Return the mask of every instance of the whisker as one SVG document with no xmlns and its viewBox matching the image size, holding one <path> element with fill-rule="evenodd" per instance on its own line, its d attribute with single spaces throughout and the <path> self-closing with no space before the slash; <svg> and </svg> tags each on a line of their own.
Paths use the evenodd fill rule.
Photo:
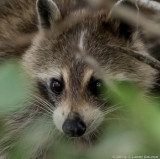
<svg viewBox="0 0 160 159">
<path fill-rule="evenodd" d="M 85 135 L 87 135 L 91 133 L 95 128 L 95 124 L 97 121 L 98 120 L 94 119 L 88 128 L 88 129 Z M 98 117 L 102 120 L 101 121 L 103 120 L 103 116 Z"/>
<path fill-rule="evenodd" d="M 115 105 L 114 105 L 108 108 L 104 111 L 104 115 L 107 115 L 113 112 L 115 112 L 115 111 L 120 109 L 121 107 L 122 109 L 122 106 L 118 106 L 118 104 L 117 104 Z"/>
<path fill-rule="evenodd" d="M 47 108 L 43 105 L 41 105 L 43 104 L 36 101 L 38 103 L 32 103 L 33 105 L 40 108 L 51 115 L 52 115 L 52 112 L 50 110 L 46 109 Z"/>
<path fill-rule="evenodd" d="M 54 111 L 50 108 L 54 108 L 52 107 L 54 106 L 47 101 L 41 97 L 36 95 L 33 95 L 34 98 L 42 102 L 43 105 L 44 103 L 46 107 L 47 106 L 51 111 L 52 112 Z"/>
<path fill-rule="evenodd" d="M 43 112 L 43 116 L 50 117 L 48 118 L 52 119 L 52 114 L 49 112 L 48 111 L 46 115 L 46 113 L 44 114 Z M 42 114 L 40 111 L 38 114 Z M 48 115 L 48 113 L 49 113 L 49 114 Z"/>
<path fill-rule="evenodd" d="M 33 94 L 29 96 L 31 96 L 31 98 L 36 99 L 42 102 L 44 102 L 42 103 L 48 106 L 48 107 L 53 108 L 53 105 L 46 100 L 46 99 L 41 96 L 37 94 Z"/>
<path fill-rule="evenodd" d="M 53 111 L 50 109 L 45 105 L 43 105 L 45 104 L 40 101 L 35 99 L 33 99 L 33 100 L 29 102 L 33 105 L 39 106 L 40 105 L 41 106 L 48 111 L 52 113 Z"/>
<path fill-rule="evenodd" d="M 42 99 L 41 98 L 36 96 L 36 97 L 32 99 L 34 101 L 39 104 L 42 104 L 40 105 L 44 107 L 48 109 L 47 110 L 53 113 L 53 108 L 52 110 L 53 106 L 52 107 L 51 109 L 51 105 L 52 104 L 48 105 L 48 103 L 47 103 Z"/>
<path fill-rule="evenodd" d="M 122 118 L 106 118 L 104 119 L 105 121 L 110 120 L 120 120 Z"/>
</svg>

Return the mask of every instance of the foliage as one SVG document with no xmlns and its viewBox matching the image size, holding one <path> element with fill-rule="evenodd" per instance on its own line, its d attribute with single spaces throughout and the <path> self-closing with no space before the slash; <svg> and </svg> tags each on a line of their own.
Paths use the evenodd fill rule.
<svg viewBox="0 0 160 159">
<path fill-rule="evenodd" d="M 75 146 L 68 141 L 64 140 L 57 142 L 50 141 L 50 149 L 54 148 L 53 149 L 53 153 L 51 153 L 50 158 L 52 159 L 54 154 L 54 158 L 59 159 L 100 159 L 123 158 L 130 158 L 138 156 L 160 156 L 160 108 L 159 101 L 158 97 L 154 98 L 150 96 L 145 96 L 144 93 L 139 90 L 136 85 L 128 83 L 109 83 L 103 91 L 104 91 L 107 97 L 110 97 L 112 104 L 116 104 L 120 105 L 120 109 L 114 113 L 110 116 L 106 116 L 106 120 L 104 122 L 102 126 L 103 130 L 99 141 L 91 148 L 85 151 L 77 150 Z M 20 108 L 22 102 L 25 98 L 29 92 L 28 88 L 29 83 L 21 68 L 19 66 L 16 61 L 10 61 L 0 67 L 0 115 L 1 119 L 0 128 L 0 136 L 2 139 L 5 135 L 3 128 L 3 119 L 6 113 Z M 10 152 L 10 159 L 27 159 L 30 154 L 36 152 L 40 145 L 47 140 L 48 130 L 51 128 L 48 119 L 41 118 L 34 123 L 25 130 L 23 132 L 19 137 L 16 144 Z"/>
</svg>

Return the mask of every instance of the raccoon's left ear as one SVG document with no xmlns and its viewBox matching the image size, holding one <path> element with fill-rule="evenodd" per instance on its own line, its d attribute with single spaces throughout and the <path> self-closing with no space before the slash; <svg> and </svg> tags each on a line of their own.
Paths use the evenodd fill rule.
<svg viewBox="0 0 160 159">
<path fill-rule="evenodd" d="M 61 19 L 61 15 L 60 11 L 55 3 L 55 2 L 52 1 L 54 0 L 37 0 L 37 5 L 36 5 L 38 16 L 38 18 L 40 26 L 44 29 L 48 29 L 50 28 L 52 24 L 56 23 L 57 21 Z"/>
<path fill-rule="evenodd" d="M 131 39 L 132 35 L 136 32 L 137 29 L 136 24 L 131 23 L 128 21 L 126 21 L 120 17 L 114 14 L 114 10 L 115 11 L 117 7 L 123 7 L 133 11 L 136 13 L 137 13 L 137 9 L 136 2 L 129 0 L 119 0 L 110 12 L 108 18 L 107 16 L 107 20 L 106 24 L 111 28 L 112 32 L 121 37 L 125 38 L 127 40 Z"/>
</svg>

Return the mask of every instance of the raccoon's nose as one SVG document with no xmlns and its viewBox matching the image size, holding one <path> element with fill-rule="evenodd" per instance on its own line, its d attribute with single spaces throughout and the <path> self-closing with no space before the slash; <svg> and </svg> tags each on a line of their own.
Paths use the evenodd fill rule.
<svg viewBox="0 0 160 159">
<path fill-rule="evenodd" d="M 73 119 L 66 119 L 66 120 L 63 125 L 62 128 L 65 134 L 69 135 L 71 137 L 78 137 L 82 136 L 85 132 L 86 130 L 86 126 L 84 122 L 78 117 L 77 117 Z"/>
</svg>

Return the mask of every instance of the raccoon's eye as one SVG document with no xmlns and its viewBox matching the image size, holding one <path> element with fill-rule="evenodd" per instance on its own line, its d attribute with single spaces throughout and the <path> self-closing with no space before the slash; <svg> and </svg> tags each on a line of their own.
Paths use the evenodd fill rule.
<svg viewBox="0 0 160 159">
<path fill-rule="evenodd" d="M 54 92 L 56 94 L 60 94 L 63 90 L 63 83 L 60 81 L 56 79 L 52 79 L 51 82 L 50 87 L 53 93 Z"/>
<path fill-rule="evenodd" d="M 102 81 L 100 80 L 96 80 L 93 78 L 92 77 L 89 83 L 88 87 L 91 93 L 97 96 L 97 94 L 98 96 L 103 86 Z"/>
</svg>

